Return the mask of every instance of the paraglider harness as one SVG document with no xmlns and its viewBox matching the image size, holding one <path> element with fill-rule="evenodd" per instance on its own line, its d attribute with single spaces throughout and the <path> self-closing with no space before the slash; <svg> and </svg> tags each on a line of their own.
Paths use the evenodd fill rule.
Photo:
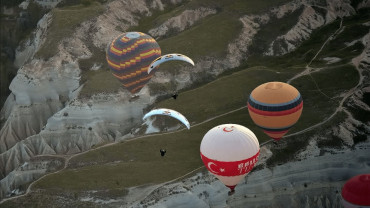
<svg viewBox="0 0 370 208">
<path fill-rule="evenodd" d="M 175 93 L 171 96 L 173 99 L 177 99 L 178 95 L 178 92 L 173 92 Z"/>
<path fill-rule="evenodd" d="M 165 155 L 166 151 L 165 149 L 160 149 L 161 156 L 163 157 Z"/>
</svg>

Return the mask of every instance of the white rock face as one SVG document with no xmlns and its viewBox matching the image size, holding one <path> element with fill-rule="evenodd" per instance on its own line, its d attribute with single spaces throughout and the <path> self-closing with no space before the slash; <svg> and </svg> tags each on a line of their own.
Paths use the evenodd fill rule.
<svg viewBox="0 0 370 208">
<path fill-rule="evenodd" d="M 52 20 L 52 16 L 51 13 L 47 13 L 41 18 L 37 24 L 37 27 L 35 31 L 31 33 L 31 38 L 22 43 L 21 46 L 17 47 L 16 51 L 14 64 L 16 67 L 20 67 L 33 57 L 37 50 L 38 50 L 45 40 L 46 34 L 46 32 Z"/>
<path fill-rule="evenodd" d="M 17 143 L 30 136 L 37 134 L 43 127 L 46 123 L 48 118 L 58 111 L 64 106 L 58 101 L 49 101 L 49 102 L 34 104 L 31 106 L 14 105 L 12 110 L 8 118 L 0 131 L 0 155 L 12 147 Z"/>
<path fill-rule="evenodd" d="M 202 7 L 199 8 L 194 10 L 186 10 L 179 15 L 175 17 L 173 17 L 169 19 L 161 25 L 159 27 L 149 30 L 149 33 L 152 37 L 157 38 L 161 37 L 167 34 L 167 31 L 168 33 L 170 29 L 176 30 L 176 32 L 178 32 L 182 31 L 191 26 L 197 21 L 207 16 L 212 14 L 216 14 L 216 10 Z"/>
<path fill-rule="evenodd" d="M 303 41 L 308 39 L 311 35 L 312 31 L 324 25 L 332 22 L 336 19 L 352 15 L 356 13 L 355 9 L 350 5 L 350 1 L 331 0 L 327 0 L 325 6 L 316 5 L 316 3 L 308 1 L 307 2 L 295 3 L 296 6 L 290 5 L 292 6 L 286 8 L 286 6 L 281 7 L 274 12 L 277 18 L 281 18 L 285 16 L 284 15 L 301 8 L 297 5 L 304 6 L 304 9 L 302 13 L 299 17 L 297 24 L 292 28 L 285 34 L 280 36 L 275 40 L 271 43 L 269 48 L 265 55 L 283 55 L 292 51 L 298 47 Z M 316 7 L 326 10 L 326 15 L 324 16 L 313 8 Z M 290 11 L 288 12 L 282 13 L 279 11 Z"/>
<path fill-rule="evenodd" d="M 252 43 L 254 37 L 257 33 L 260 28 L 261 24 L 266 24 L 270 19 L 270 17 L 266 14 L 264 15 L 246 15 L 240 18 L 240 20 L 242 23 L 243 27 L 241 33 L 236 40 L 229 44 L 228 47 L 228 51 L 227 60 L 229 64 L 230 62 L 230 68 L 239 66 L 241 61 L 244 59 L 246 59 L 249 54 L 248 48 Z"/>
<path fill-rule="evenodd" d="M 12 92 L 15 96 L 15 100 L 18 105 L 30 105 L 34 103 L 43 103 L 49 100 L 56 100 L 65 101 L 73 98 L 73 92 L 78 89 L 80 77 L 79 74 L 80 72 L 77 64 L 71 63 L 59 66 L 50 66 L 41 61 L 35 60 L 20 69 L 19 70 L 16 77 L 12 81 L 9 87 Z"/>
<path fill-rule="evenodd" d="M 274 42 L 271 43 L 270 50 L 266 55 L 281 55 L 290 52 L 296 48 L 296 45 L 292 44 L 295 43 L 298 45 L 305 40 L 307 40 L 310 36 L 313 30 L 323 25 L 324 25 L 325 21 L 323 17 L 321 15 L 317 14 L 315 10 L 311 7 L 306 7 L 300 17 L 297 24 L 286 34 L 277 38 Z M 284 51 L 285 48 L 285 51 L 278 52 L 278 54 L 274 53 L 274 48 L 276 48 L 276 46 L 274 46 L 275 42 L 280 42 L 283 41 L 287 46 L 287 48 L 283 47 L 284 48 L 277 47 Z M 279 43 L 282 45 L 284 44 Z"/>
<path fill-rule="evenodd" d="M 47 158 L 26 162 L 19 167 L 15 170 L 10 173 L 4 178 L 0 182 L 0 198 L 5 196 L 10 194 L 8 193 L 14 193 L 16 190 L 23 191 L 18 189 L 24 184 L 29 183 L 42 176 L 47 172 L 54 171 L 58 168 L 61 168 L 63 164 L 61 160 L 54 158 Z"/>
<path fill-rule="evenodd" d="M 227 188 L 211 174 L 200 174 L 180 182 L 161 186 L 140 201 L 129 204 L 133 207 L 222 207 L 228 206 L 233 207 L 269 207 L 341 207 L 341 202 L 340 191 L 346 180 L 356 175 L 370 171 L 370 163 L 366 158 L 370 157 L 370 141 L 357 147 L 355 151 L 349 150 L 340 154 L 320 156 L 311 158 L 297 162 L 291 162 L 269 169 L 265 169 L 253 172 L 246 176 L 245 181 L 237 185 L 235 194 L 231 196 L 227 195 Z"/>
<path fill-rule="evenodd" d="M 78 64 L 78 59 L 90 58 L 93 54 L 84 42 L 87 38 L 97 48 L 104 49 L 112 39 L 132 26 L 137 25 L 139 18 L 137 14 L 151 15 L 153 9 L 163 9 L 166 5 L 159 0 L 148 3 L 144 0 L 136 0 L 118 1 L 110 1 L 105 5 L 107 10 L 101 15 L 82 23 L 70 37 L 66 37 L 58 47 L 58 53 L 47 61 L 41 60 L 34 60 L 30 61 L 45 39 L 45 35 L 51 20 L 49 13 L 41 20 L 32 38 L 17 50 L 16 64 L 21 67 L 10 87 L 12 92 L 0 114 L 1 125 L 0 140 L 0 172 L 1 184 L 14 184 L 21 185 L 20 181 L 29 182 L 29 180 L 20 180 L 8 175 L 17 173 L 19 167 L 37 155 L 73 154 L 90 149 L 93 146 L 106 141 L 110 142 L 123 139 L 133 126 L 141 122 L 142 110 L 153 102 L 153 98 L 148 97 L 148 87 L 143 88 L 141 98 L 134 102 L 128 102 L 128 95 L 121 92 L 114 95 L 97 95 L 89 100 L 75 100 L 80 89 L 80 70 Z M 226 59 L 216 59 L 209 57 L 204 57 L 193 67 L 187 68 L 180 73 L 179 79 L 176 78 L 178 90 L 204 77 L 217 75 L 228 69 L 239 66 L 241 61 L 247 58 L 249 54 L 248 49 L 254 37 L 262 25 L 268 23 L 272 17 L 280 18 L 307 4 L 298 24 L 293 28 L 300 29 L 307 25 L 308 31 L 322 24 L 328 24 L 327 19 L 332 19 L 336 16 L 351 14 L 352 10 L 346 10 L 349 4 L 346 0 L 342 2 L 330 1 L 330 15 L 324 19 L 312 10 L 312 6 L 304 2 L 298 1 L 288 3 L 272 10 L 265 14 L 244 16 L 240 18 L 243 26 L 241 34 L 228 45 Z M 200 19 L 215 12 L 210 9 L 202 8 L 198 10 L 189 10 L 163 24 L 166 28 L 186 29 Z M 205 185 L 214 196 L 211 200 L 213 204 L 226 205 L 223 189 L 223 185 L 214 181 L 211 186 Z M 210 201 L 211 193 L 207 197 L 202 187 L 193 192 L 181 187 L 175 190 L 187 193 L 186 199 L 194 199 L 195 206 L 206 206 L 208 202 L 197 201 L 198 196 L 201 192 L 202 200 Z M 301 41 L 306 38 L 306 34 L 293 31 L 287 33 L 282 40 L 294 40 Z M 24 173 L 26 178 L 39 177 L 45 172 L 41 171 L 30 174 Z M 1 198 L 15 188 L 15 186 L 2 192 Z M 175 205 L 181 198 L 169 201 L 169 206 Z M 171 4 L 178 4 L 182 0 L 171 0 Z M 265 153 L 267 158 L 272 154 L 266 149 Z M 166 30 L 152 29 L 161 34 Z M 368 60 L 370 53 L 363 53 Z M 358 64 L 366 64 L 361 59 Z M 152 79 L 158 82 L 164 81 L 159 79 Z M 292 46 L 284 51 L 293 50 Z M 269 190 L 268 184 L 264 189 Z M 337 4 L 343 6 L 337 8 Z"/>
<path fill-rule="evenodd" d="M 83 31 L 87 32 L 89 28 L 93 28 L 97 31 L 92 34 L 92 40 L 94 45 L 99 48 L 104 49 L 106 48 L 107 44 L 120 34 L 125 31 L 131 26 L 138 25 L 138 19 L 136 13 L 144 14 L 150 16 L 151 14 L 149 6 L 146 4 L 145 0 L 129 0 L 125 1 L 113 1 L 109 2 L 106 6 L 106 12 L 102 15 L 98 16 L 95 21 L 89 21 L 85 23 Z M 84 33 L 81 34 L 84 35 Z"/>
<path fill-rule="evenodd" d="M 305 150 L 301 151 L 296 157 L 297 159 L 302 160 L 307 158 L 311 158 L 316 157 L 320 155 L 320 150 L 317 145 L 317 137 L 315 137 L 311 139 L 308 146 L 307 146 Z"/>
</svg>

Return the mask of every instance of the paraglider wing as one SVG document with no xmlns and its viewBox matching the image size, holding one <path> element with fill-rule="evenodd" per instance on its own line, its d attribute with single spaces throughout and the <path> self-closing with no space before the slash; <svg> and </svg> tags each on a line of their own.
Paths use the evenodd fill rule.
<svg viewBox="0 0 370 208">
<path fill-rule="evenodd" d="M 169 109 L 163 108 L 159 108 L 161 109 L 155 109 L 151 111 L 144 115 L 143 120 L 144 120 L 151 116 L 156 115 L 161 115 L 170 116 L 180 121 L 189 129 L 190 129 L 190 124 L 188 120 L 180 113 L 176 111 Z"/>
<path fill-rule="evenodd" d="M 303 101 L 301 96 L 297 89 L 287 83 L 279 82 L 269 82 L 261 85 L 254 89 L 250 95 L 247 105 L 250 116 L 254 123 L 258 126 L 269 136 L 277 141 L 286 134 L 289 130 L 298 120 L 301 115 L 303 107 Z"/>
<path fill-rule="evenodd" d="M 219 180 L 233 192 L 235 187 L 239 182 L 242 179 L 252 170 L 258 159 L 260 149 L 258 140 L 252 131 L 245 127 L 237 124 L 224 124 L 215 127 L 208 131 L 203 138 L 200 147 L 201 158 L 208 171 L 215 175 Z"/>
<path fill-rule="evenodd" d="M 186 56 L 181 54 L 177 54 L 173 53 L 175 54 L 170 54 L 164 55 L 158 58 L 152 62 L 148 68 L 148 74 L 155 68 L 161 64 L 165 62 L 175 60 L 184 61 L 189 63 L 193 65 L 194 67 L 194 63 L 193 60 Z"/>
<path fill-rule="evenodd" d="M 108 65 L 111 70 L 113 75 L 121 82 L 121 84 L 133 94 L 139 92 L 152 77 L 155 73 L 147 74 L 147 69 L 152 62 L 161 55 L 161 50 L 157 42 L 150 36 L 144 33 L 138 32 L 127 32 L 129 33 L 124 33 L 115 38 L 109 45 L 106 52 L 106 58 Z"/>
</svg>

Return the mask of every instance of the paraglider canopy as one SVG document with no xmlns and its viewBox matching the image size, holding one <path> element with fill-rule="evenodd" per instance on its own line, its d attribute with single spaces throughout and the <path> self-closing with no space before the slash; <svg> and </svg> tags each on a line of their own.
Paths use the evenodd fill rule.
<svg viewBox="0 0 370 208">
<path fill-rule="evenodd" d="M 184 124 L 189 130 L 190 128 L 190 124 L 188 120 L 180 113 L 174 110 L 165 108 L 161 108 L 159 109 L 155 109 L 151 111 L 144 115 L 143 120 L 144 120 L 151 116 L 156 115 L 163 115 L 172 117 L 178 120 Z"/>
<path fill-rule="evenodd" d="M 194 66 L 194 64 L 193 60 L 186 56 L 182 54 L 178 54 L 174 53 L 173 54 L 169 54 L 161 56 L 153 61 L 148 68 L 148 74 L 155 68 L 161 64 L 168 61 L 175 61 L 173 60 L 183 61 L 189 63 Z"/>
<path fill-rule="evenodd" d="M 352 178 L 345 183 L 342 189 L 343 204 L 345 208 L 362 207 L 367 206 L 365 207 L 370 207 L 370 174 L 362 174 L 364 175 L 359 175 Z"/>
</svg>

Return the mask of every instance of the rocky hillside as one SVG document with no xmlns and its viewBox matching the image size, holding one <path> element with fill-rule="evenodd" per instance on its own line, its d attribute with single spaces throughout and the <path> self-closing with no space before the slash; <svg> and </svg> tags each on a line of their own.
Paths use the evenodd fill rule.
<svg viewBox="0 0 370 208">
<path fill-rule="evenodd" d="M 225 71 L 244 66 L 250 56 L 260 55 L 271 56 L 283 55 L 294 51 L 311 37 L 312 33 L 320 27 L 331 24 L 339 19 L 356 15 L 362 9 L 370 7 L 370 1 L 354 2 L 339 0 L 278 1 L 281 3 L 261 8 L 255 12 L 231 4 L 215 3 L 200 3 L 196 1 L 166 0 L 147 1 L 143 0 L 115 0 L 105 3 L 93 1 L 88 5 L 78 5 L 55 8 L 42 17 L 32 35 L 16 49 L 14 63 L 20 69 L 8 88 L 12 91 L 0 112 L 0 182 L 1 186 L 0 199 L 25 192 L 27 184 L 50 172 L 62 167 L 61 159 L 90 149 L 102 144 L 124 140 L 133 136 L 132 131 L 142 124 L 141 118 L 146 109 L 160 98 L 167 95 L 169 91 L 185 89 L 210 82 Z M 105 62 L 105 48 L 112 39 L 121 33 L 130 30 L 139 30 L 150 34 L 157 39 L 164 52 L 181 52 L 193 58 L 197 64 L 193 67 L 181 66 L 175 74 L 166 68 L 158 72 L 148 85 L 141 90 L 139 99 L 131 101 L 129 92 L 119 87 L 119 83 L 110 75 Z M 346 102 L 345 107 L 359 114 L 369 111 L 368 100 L 369 83 L 366 83 L 369 66 L 369 35 L 361 37 L 363 52 L 353 62 L 363 75 L 355 91 Z M 210 42 L 198 39 L 205 30 L 215 33 L 220 25 L 233 32 L 209 38 Z M 356 132 L 360 124 L 350 127 L 343 125 L 332 131 Z M 202 44 L 200 48 L 193 49 L 181 41 L 185 37 L 190 39 L 191 43 Z M 44 155 L 48 156 L 43 163 L 34 158 Z M 271 27 L 277 23 L 285 23 L 278 29 Z M 369 134 L 366 129 L 356 135 Z M 367 125 L 366 119 L 358 121 Z M 214 27 L 203 29 L 206 24 Z M 165 84 L 171 82 L 171 87 Z"/>
</svg>

